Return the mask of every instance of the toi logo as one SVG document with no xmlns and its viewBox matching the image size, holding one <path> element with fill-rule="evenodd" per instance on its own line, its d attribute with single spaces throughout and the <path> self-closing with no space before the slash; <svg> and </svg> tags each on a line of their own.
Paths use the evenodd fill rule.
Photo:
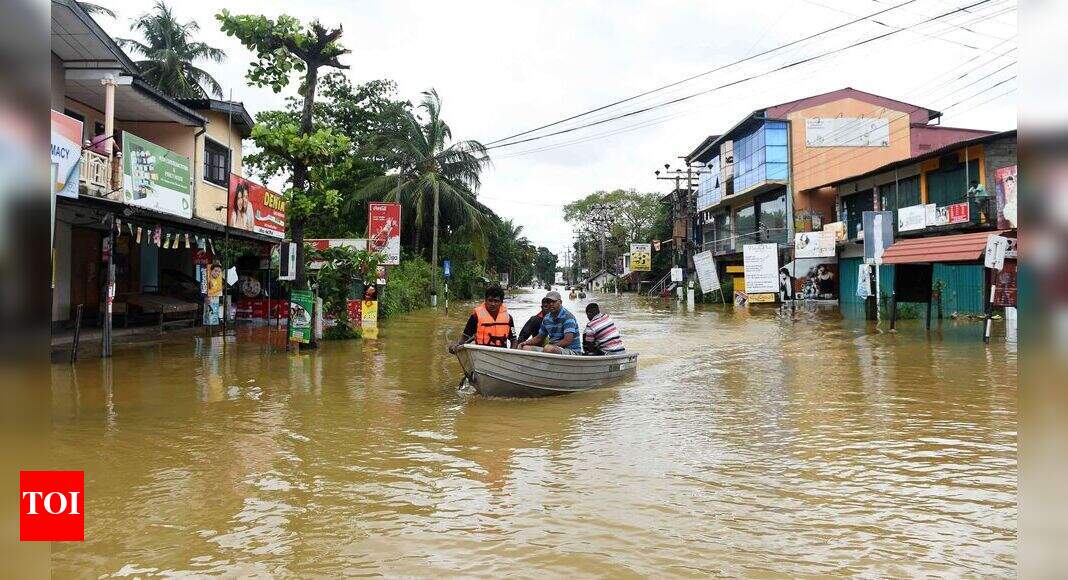
<svg viewBox="0 0 1068 580">
<path fill-rule="evenodd" d="M 20 471 L 20 541 L 84 541 L 84 471 Z"/>
</svg>

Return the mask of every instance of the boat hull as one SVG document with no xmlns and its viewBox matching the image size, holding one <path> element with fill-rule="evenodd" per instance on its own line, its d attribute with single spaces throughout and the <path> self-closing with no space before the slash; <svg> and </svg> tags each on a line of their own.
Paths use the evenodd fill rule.
<svg viewBox="0 0 1068 580">
<path fill-rule="evenodd" d="M 477 392 L 486 397 L 535 397 L 559 395 L 605 387 L 634 376 L 637 368 L 637 353 L 607 356 L 582 356 L 562 355 L 470 345 L 464 345 L 458 349 L 456 354 L 465 373 Z"/>
</svg>

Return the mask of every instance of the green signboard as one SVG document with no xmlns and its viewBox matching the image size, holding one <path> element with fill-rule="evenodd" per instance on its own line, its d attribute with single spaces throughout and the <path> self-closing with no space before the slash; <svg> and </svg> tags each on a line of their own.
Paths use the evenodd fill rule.
<svg viewBox="0 0 1068 580">
<path fill-rule="evenodd" d="M 289 340 L 301 343 L 309 343 L 312 339 L 314 306 L 315 300 L 313 292 L 309 290 L 292 290 L 290 301 L 290 321 Z"/>
<path fill-rule="evenodd" d="M 122 133 L 123 168 L 123 188 L 125 203 L 188 218 L 192 218 L 191 191 L 191 166 L 190 159 L 127 132 Z"/>
</svg>

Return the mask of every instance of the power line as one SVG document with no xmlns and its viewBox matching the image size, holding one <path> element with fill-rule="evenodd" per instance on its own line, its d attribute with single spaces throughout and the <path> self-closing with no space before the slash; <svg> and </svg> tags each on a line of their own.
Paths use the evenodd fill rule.
<svg viewBox="0 0 1068 580">
<path fill-rule="evenodd" d="M 497 145 L 488 146 L 487 149 L 494 149 L 542 139 L 561 134 L 568 133 L 585 128 L 606 123 L 618 119 L 632 116 L 688 100 L 732 86 L 738 85 L 755 79 L 770 75 L 783 70 L 804 64 L 894 35 L 910 28 L 934 21 L 970 8 L 985 4 L 993 0 L 980 0 L 970 5 L 932 17 L 922 22 L 859 41 L 825 52 L 780 66 L 770 70 L 726 83 L 715 87 L 690 94 L 636 110 L 614 116 L 598 121 L 592 122 L 546 134 L 527 138 Z M 562 121 L 553 124 L 558 124 Z"/>
</svg>

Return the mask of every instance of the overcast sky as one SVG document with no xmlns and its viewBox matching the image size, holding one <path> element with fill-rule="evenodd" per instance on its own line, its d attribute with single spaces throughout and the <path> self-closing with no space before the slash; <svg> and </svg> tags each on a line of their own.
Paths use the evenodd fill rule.
<svg viewBox="0 0 1068 580">
<path fill-rule="evenodd" d="M 179 19 L 199 22 L 201 40 L 228 53 L 227 62 L 201 64 L 252 113 L 279 106 L 284 96 L 246 85 L 243 78 L 251 55 L 237 42 L 221 33 L 212 14 L 224 5 L 234 13 L 286 14 L 344 27 L 343 44 L 353 52 L 343 59 L 354 82 L 385 78 L 397 81 L 401 95 L 417 103 L 420 91 L 436 87 L 443 100 L 443 114 L 457 138 L 488 142 L 759 53 L 866 14 L 896 5 L 905 0 L 802 0 L 746 2 L 618 1 L 609 2 L 539 1 L 440 2 L 400 0 L 291 2 L 232 0 L 225 2 L 172 2 Z M 754 109 L 848 86 L 944 111 L 944 125 L 1002 130 L 1016 128 L 1016 103 L 1015 80 L 1016 13 L 1013 0 L 990 0 L 965 12 L 849 50 L 643 114 L 543 140 L 492 150 L 493 167 L 484 177 L 480 198 L 503 217 L 516 219 L 533 242 L 559 252 L 570 243 L 571 228 L 562 221 L 560 206 L 599 189 L 625 188 L 664 192 L 669 183 L 655 180 L 652 171 L 691 151 L 707 135 L 724 131 Z M 876 18 L 885 25 L 865 22 L 582 119 L 595 120 L 714 87 L 894 30 L 887 26 L 908 26 L 978 0 L 919 0 Z M 128 20 L 149 8 L 144 1 L 93 0 L 118 11 L 118 19 L 97 18 L 112 36 L 130 36 Z"/>
</svg>

